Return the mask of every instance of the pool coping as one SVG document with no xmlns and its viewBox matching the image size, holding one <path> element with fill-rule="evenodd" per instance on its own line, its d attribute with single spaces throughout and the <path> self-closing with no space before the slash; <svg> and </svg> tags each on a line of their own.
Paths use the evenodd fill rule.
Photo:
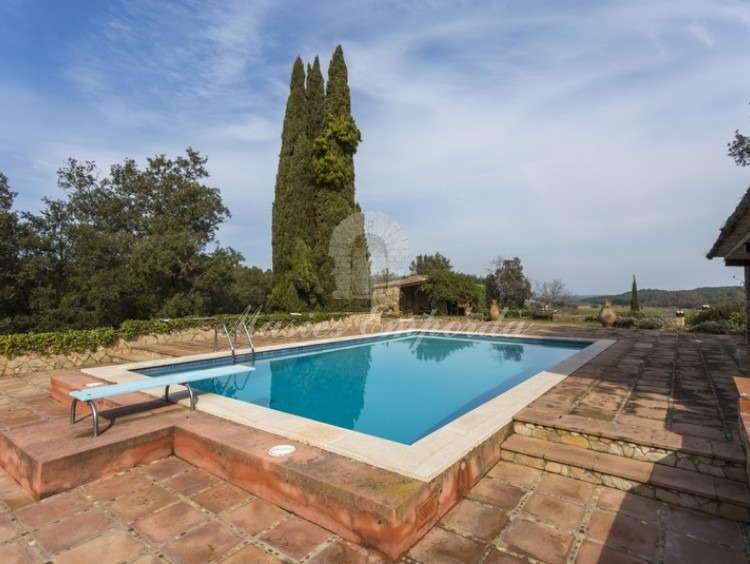
<svg viewBox="0 0 750 564">
<path fill-rule="evenodd" d="M 418 333 L 535 341 L 590 343 L 587 347 L 509 390 L 477 407 L 411 445 L 406 445 L 236 400 L 211 393 L 199 393 L 196 409 L 227 420 L 268 432 L 423 482 L 430 482 L 470 452 L 482 444 L 511 422 L 515 414 L 566 377 L 615 343 L 614 339 L 590 339 L 530 336 L 473 331 L 423 330 L 410 329 L 351 336 L 258 347 L 255 352 L 271 352 L 366 339 Z M 111 382 L 118 383 L 148 378 L 133 370 L 229 357 L 225 351 L 180 358 L 177 364 L 173 358 L 103 367 L 82 369 L 84 373 Z M 152 390 L 145 392 L 158 398 L 161 391 Z M 237 350 L 238 355 L 251 353 L 250 349 Z M 188 398 L 178 401 L 188 406 Z"/>
</svg>

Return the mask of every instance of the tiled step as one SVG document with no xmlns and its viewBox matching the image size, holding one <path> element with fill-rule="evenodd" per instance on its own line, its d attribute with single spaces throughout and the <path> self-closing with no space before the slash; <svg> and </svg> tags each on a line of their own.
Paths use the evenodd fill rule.
<svg viewBox="0 0 750 564">
<path fill-rule="evenodd" d="M 745 454 L 741 447 L 735 443 L 685 435 L 663 430 L 650 429 L 594 420 L 580 416 L 570 415 L 551 417 L 544 411 L 526 408 L 514 416 L 514 432 L 519 435 L 532 437 L 555 443 L 566 444 L 639 461 L 649 462 L 747 483 L 747 476 Z"/>
<path fill-rule="evenodd" d="M 711 514 L 750 522 L 750 494 L 745 483 L 646 461 L 641 461 L 571 445 L 551 442 L 541 439 L 514 434 L 507 439 L 501 447 L 504 460 L 589 482 L 628 491 L 674 504 L 699 510 Z"/>
</svg>

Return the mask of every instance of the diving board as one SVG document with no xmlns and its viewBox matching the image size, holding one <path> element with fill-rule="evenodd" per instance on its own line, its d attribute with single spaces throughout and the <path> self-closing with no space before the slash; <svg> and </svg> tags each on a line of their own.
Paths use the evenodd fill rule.
<svg viewBox="0 0 750 564">
<path fill-rule="evenodd" d="M 73 399 L 71 407 L 70 420 L 71 425 L 75 423 L 76 408 L 78 401 L 86 402 L 92 411 L 95 438 L 99 433 L 99 416 L 94 401 L 99 399 L 161 387 L 165 387 L 164 401 L 169 401 L 169 388 L 173 385 L 182 385 L 188 390 L 190 401 L 190 409 L 195 410 L 195 396 L 190 383 L 197 381 L 233 375 L 246 374 L 255 370 L 255 368 L 241 365 L 230 365 L 199 369 L 161 376 L 153 377 L 147 377 L 137 380 L 115 384 L 99 386 L 68 392 Z"/>
</svg>

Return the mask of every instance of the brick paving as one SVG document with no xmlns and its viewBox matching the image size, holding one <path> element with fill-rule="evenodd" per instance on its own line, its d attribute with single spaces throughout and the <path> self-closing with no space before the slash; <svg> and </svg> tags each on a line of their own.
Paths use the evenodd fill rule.
<svg viewBox="0 0 750 564">
<path fill-rule="evenodd" d="M 748 562 L 748 525 L 737 521 L 711 516 L 603 486 L 596 486 L 531 468 L 523 468 L 504 461 L 499 463 L 474 487 L 468 496 L 448 513 L 402 560 L 413 562 L 575 562 L 580 564 L 631 562 L 697 563 L 718 562 Z"/>
<path fill-rule="evenodd" d="M 285 511 L 177 458 L 170 457 L 111 476 L 37 502 L 23 495 L 23 489 L 0 469 L 0 562 L 61 562 L 71 563 L 136 562 L 141 563 L 165 561 L 186 562 L 297 562 L 302 561 L 329 562 L 338 561 L 333 555 L 348 555 L 346 561 L 377 562 L 378 558 L 318 526 Z"/>
<path fill-rule="evenodd" d="M 308 562 L 380 562 L 380 557 L 179 459 L 171 457 L 110 476 L 38 502 L 0 469 L 0 562 Z M 404 562 L 624 562 L 750 562 L 750 541 L 747 523 L 709 515 L 597 484 L 587 483 L 541 470 L 501 461 L 400 560 Z M 576 417 L 592 429 L 615 424 L 625 431 L 653 438 L 659 433 L 679 433 L 683 443 L 734 452 L 739 444 L 736 392 L 730 382 L 736 371 L 733 338 L 655 332 L 567 328 L 541 324 L 531 329 L 531 334 L 616 338 L 616 344 L 535 402 L 532 409 L 561 417 Z M 67 409 L 48 397 L 49 373 L 0 379 L 0 428 L 23 426 L 67 414 Z"/>
</svg>

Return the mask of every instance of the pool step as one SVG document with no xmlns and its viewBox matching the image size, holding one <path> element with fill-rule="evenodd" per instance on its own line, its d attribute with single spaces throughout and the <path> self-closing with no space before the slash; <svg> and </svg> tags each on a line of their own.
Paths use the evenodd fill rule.
<svg viewBox="0 0 750 564">
<path fill-rule="evenodd" d="M 750 495 L 746 483 L 689 470 L 597 451 L 579 446 L 554 442 L 529 436 L 514 434 L 503 443 L 501 456 L 504 460 L 566 476 L 590 483 L 599 484 L 694 509 L 710 514 L 750 522 Z"/>
</svg>

